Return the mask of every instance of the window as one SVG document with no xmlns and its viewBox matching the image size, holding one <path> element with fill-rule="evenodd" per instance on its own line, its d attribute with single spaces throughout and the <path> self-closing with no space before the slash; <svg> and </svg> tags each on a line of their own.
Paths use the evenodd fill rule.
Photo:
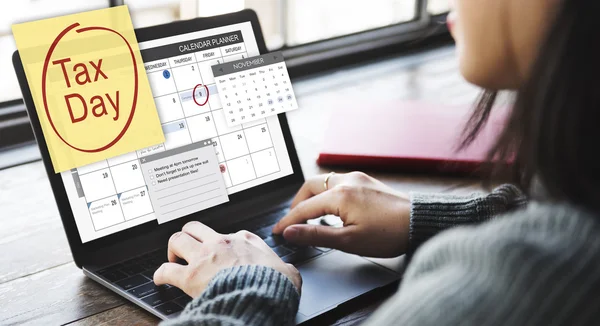
<svg viewBox="0 0 600 326">
<path fill-rule="evenodd" d="M 13 108 L 21 96 L 11 59 L 12 54 L 16 49 L 11 33 L 11 25 L 15 23 L 124 4 L 129 6 L 134 27 L 144 27 L 184 19 L 222 14 L 248 8 L 257 11 L 269 50 L 283 50 L 291 73 L 294 77 L 294 66 L 299 73 L 308 73 L 343 61 L 337 58 L 395 44 L 401 45 L 412 41 L 425 39 L 441 29 L 438 23 L 449 9 L 448 0 L 371 0 L 367 2 L 341 0 L 150 0 L 18 0 L 0 10 L 0 139 L 0 150 L 12 138 L 24 138 L 7 136 L 7 132 L 2 130 L 4 120 L 18 118 L 26 121 L 25 111 Z M 27 123 L 22 126 L 29 136 L 32 141 L 34 139 Z"/>
<path fill-rule="evenodd" d="M 447 13 L 450 9 L 448 0 L 428 0 L 428 12 L 432 15 L 436 15 L 443 14 Z"/>
<path fill-rule="evenodd" d="M 423 32 L 419 35 L 409 32 L 422 31 L 433 25 L 439 28 L 439 24 L 430 24 L 430 16 L 437 16 L 448 11 L 448 0 L 370 0 L 366 6 L 365 2 L 341 0 L 233 0 L 224 1 L 203 0 L 123 0 L 129 6 L 135 27 L 142 27 L 172 20 L 217 15 L 249 8 L 255 10 L 259 17 L 267 45 L 269 50 L 283 50 L 289 66 L 308 66 L 314 63 L 326 65 L 325 60 L 333 60 L 341 53 L 348 54 L 363 52 L 371 48 L 423 38 Z M 310 72 L 306 68 L 297 71 Z"/>
<path fill-rule="evenodd" d="M 141 27 L 165 23 L 176 20 L 215 15 L 251 8 L 255 10 L 259 16 L 268 48 L 272 50 L 291 48 L 352 34 L 396 25 L 421 19 L 419 9 L 422 2 L 427 2 L 428 14 L 435 15 L 446 13 L 449 9 L 448 0 L 372 0 L 367 3 L 343 0 L 236 0 L 219 1 L 209 0 L 119 0 L 115 1 L 99 0 L 78 1 L 58 0 L 22 0 L 13 2 L 0 11 L 0 71 L 3 75 L 0 79 L 0 102 L 20 98 L 20 92 L 13 71 L 10 57 L 15 48 L 11 33 L 11 25 L 15 23 L 105 7 L 111 4 L 125 4 L 129 6 L 134 26 Z"/>
<path fill-rule="evenodd" d="M 219 1 L 207 0 L 175 1 L 171 0 L 159 1 L 125 0 L 124 3 L 130 6 L 133 21 L 137 28 L 171 20 L 216 15 L 250 8 L 256 11 L 259 17 L 268 48 L 273 50 L 285 47 L 290 47 L 323 40 L 414 20 L 417 16 L 417 0 L 373 0 L 368 7 L 356 2 L 344 0 L 237 0 Z M 439 11 L 440 5 L 435 8 Z"/>
<path fill-rule="evenodd" d="M 286 45 L 291 46 L 308 43 L 382 27 L 413 20 L 416 16 L 416 0 L 376 0 L 365 6 L 356 2 L 341 0 L 331 0 L 327 1 L 315 0 L 291 0 L 288 5 Z"/>
</svg>

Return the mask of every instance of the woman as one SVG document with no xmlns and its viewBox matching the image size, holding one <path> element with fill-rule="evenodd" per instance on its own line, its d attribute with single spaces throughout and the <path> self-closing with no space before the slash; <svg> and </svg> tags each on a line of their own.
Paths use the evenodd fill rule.
<svg viewBox="0 0 600 326">
<path fill-rule="evenodd" d="M 513 325 L 564 324 L 600 324 L 600 192 L 600 173 L 593 148 L 600 132 L 600 50 L 594 37 L 600 27 L 600 1 L 589 0 L 454 0 L 448 23 L 456 40 L 461 72 L 468 81 L 489 90 L 516 90 L 517 96 L 509 123 L 490 154 L 493 159 L 514 159 L 514 183 L 521 187 L 505 185 L 482 197 L 464 197 L 427 194 L 400 194 L 362 173 L 329 176 L 323 187 L 324 176 L 307 181 L 294 200 L 289 214 L 280 221 L 273 231 L 296 243 L 331 247 L 362 255 L 391 257 L 409 253 L 412 258 L 398 292 L 367 320 L 368 325 L 508 324 Z M 259 238 L 246 232 L 224 236 L 197 222 L 188 224 L 169 240 L 169 261 L 154 274 L 156 284 L 172 283 L 195 298 L 181 316 L 166 324 L 244 324 L 271 325 L 292 324 L 298 307 L 301 278 L 295 268 L 282 262 Z M 489 114 L 495 95 L 488 91 L 474 113 L 464 143 L 472 141 Z M 337 229 L 299 223 L 324 214 L 336 214 L 343 219 L 345 226 Z M 174 263 L 178 256 L 190 263 L 185 266 Z"/>
</svg>

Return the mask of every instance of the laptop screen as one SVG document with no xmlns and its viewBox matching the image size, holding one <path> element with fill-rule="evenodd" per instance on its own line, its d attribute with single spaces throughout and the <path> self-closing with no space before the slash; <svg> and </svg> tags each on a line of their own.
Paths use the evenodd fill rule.
<svg viewBox="0 0 600 326">
<path fill-rule="evenodd" d="M 211 67 L 221 63 L 259 55 L 259 50 L 250 21 L 237 24 L 141 42 L 139 46 L 165 136 L 164 143 L 61 173 L 62 178 L 79 233 L 83 243 L 98 239 L 149 222 L 159 223 L 157 219 L 158 215 L 167 213 L 172 220 L 202 210 L 200 202 L 218 198 L 210 191 L 219 192 L 217 185 L 224 185 L 222 191 L 229 195 L 293 174 L 292 166 L 278 118 L 274 116 L 232 127 L 227 124 Z M 152 165 L 146 162 L 158 158 L 163 161 L 190 149 L 205 150 L 214 149 L 220 173 L 199 173 L 197 177 L 171 183 L 168 187 L 159 188 L 162 193 L 148 196 L 156 184 L 189 173 L 165 174 L 161 166 Z M 195 93 L 197 84 L 203 85 L 199 88 L 210 93 L 199 105 Z M 189 163 L 190 158 L 175 161 Z M 231 201 L 220 205 L 232 205 Z"/>
</svg>

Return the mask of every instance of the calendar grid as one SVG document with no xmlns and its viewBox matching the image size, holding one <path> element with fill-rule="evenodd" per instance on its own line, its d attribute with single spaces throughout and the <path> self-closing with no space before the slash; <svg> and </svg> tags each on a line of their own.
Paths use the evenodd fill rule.
<svg viewBox="0 0 600 326">
<path fill-rule="evenodd" d="M 117 164 L 111 164 L 109 160 L 103 160 L 99 162 L 106 162 L 106 167 L 102 167 L 95 170 L 88 171 L 88 172 L 79 174 L 80 177 L 104 170 L 108 170 L 113 191 L 110 195 L 101 197 L 89 202 L 87 197 L 84 191 L 83 197 L 86 203 L 90 203 L 101 201 L 116 196 L 116 201 L 118 202 L 122 220 L 120 223 L 112 224 L 102 228 L 97 228 L 96 223 L 88 208 L 88 212 L 92 225 L 95 231 L 99 231 L 106 228 L 135 219 L 153 213 L 154 209 L 152 207 L 152 211 L 146 214 L 127 219 L 124 212 L 122 202 L 119 197 L 119 193 L 120 194 L 132 191 L 140 188 L 144 186 L 135 186 L 119 192 L 113 178 L 114 173 L 113 168 L 121 165 L 130 164 L 131 162 L 135 162 L 139 164 L 139 159 L 137 153 L 135 153 L 137 159 L 125 161 Z"/>
<path fill-rule="evenodd" d="M 152 212 L 150 214 L 154 213 L 155 211 L 154 206 L 151 200 L 149 200 L 150 208 L 151 206 Z M 138 218 L 146 215 L 141 215 L 143 216 L 135 217 Z M 148 187 L 146 184 L 146 189 L 148 189 Z"/>
<path fill-rule="evenodd" d="M 215 140 L 214 147 L 218 154 L 218 162 L 225 167 L 222 172 L 227 188 L 241 185 L 280 172 L 281 167 L 275 151 L 273 137 L 266 121 L 253 121 L 236 128 L 231 128 L 227 126 L 223 107 L 218 92 L 210 94 L 205 106 L 197 106 L 190 99 L 188 92 L 194 92 L 196 84 L 203 84 L 213 92 L 218 89 L 210 66 L 249 57 L 243 40 L 239 43 L 218 47 L 211 50 L 190 52 L 186 54 L 167 57 L 159 57 L 145 64 L 158 67 L 147 72 L 161 120 L 161 124 L 167 138 L 156 150 L 163 151 L 197 141 L 208 134 L 206 138 Z M 149 189 L 145 181 L 139 158 L 144 156 L 143 149 L 120 157 L 101 161 L 78 171 L 83 191 L 83 198 L 88 206 L 87 211 L 95 231 L 99 231 L 150 215 L 155 212 L 154 206 L 149 198 L 135 192 Z M 185 123 L 186 133 L 180 132 L 176 123 Z M 119 208 L 110 205 L 113 196 L 119 204 Z M 110 180 L 103 180 L 103 171 L 108 171 Z M 208 56 L 201 56 L 208 51 L 213 53 Z"/>
<path fill-rule="evenodd" d="M 108 225 L 105 227 L 97 229 L 94 222 L 94 219 L 90 217 L 95 231 L 100 231 L 104 229 L 130 221 L 149 215 L 154 213 L 154 209 L 151 202 L 150 203 L 152 210 L 152 211 L 139 216 L 134 217 L 129 219 L 126 219 L 123 211 L 122 204 L 118 197 L 118 194 L 114 194 L 106 197 L 95 200 L 95 202 L 107 199 L 108 198 L 115 196 L 117 196 L 117 201 L 119 204 L 121 211 L 123 219 L 124 220 L 120 222 L 115 224 Z M 124 193 L 126 192 L 135 190 L 136 188 L 122 192 Z M 137 189 L 141 188 L 143 187 L 139 187 Z"/>
<path fill-rule="evenodd" d="M 112 179 L 112 171 L 111 171 L 109 166 L 108 165 L 108 160 L 103 160 L 107 162 L 107 167 L 105 168 L 100 169 L 100 170 L 104 170 L 106 169 L 110 172 L 111 182 L 113 186 L 115 192 L 116 194 L 116 187 Z M 95 231 L 101 230 L 96 228 L 96 222 L 95 224 L 94 219 L 91 215 L 91 211 L 90 213 L 88 208 L 88 213 L 90 214 L 90 218 Z M 109 198 L 115 196 L 115 194 L 110 195 L 103 198 L 97 199 L 96 198 L 95 202 Z M 124 221 L 118 222 L 121 223 L 126 221 L 121 209 L 120 208 L 123 220 Z M 87 204 L 87 202 L 88 202 L 84 191 L 84 198 Z"/>
<path fill-rule="evenodd" d="M 114 182 L 114 178 L 112 178 L 113 173 L 109 165 L 108 169 L 111 171 L 111 181 L 115 189 L 116 197 L 117 195 L 117 201 L 119 205 L 119 209 L 120 209 L 122 215 L 123 221 L 126 221 L 125 214 L 124 214 L 122 205 L 120 199 L 118 195 L 117 187 L 115 183 Z"/>
<path fill-rule="evenodd" d="M 223 131 L 217 124 L 215 116 L 219 114 L 223 114 L 222 107 L 213 103 L 208 102 L 208 112 L 196 112 L 192 113 L 185 109 L 182 100 L 177 107 L 183 110 L 183 118 L 174 117 L 170 119 L 165 119 L 170 123 L 175 123 L 183 120 L 187 123 L 189 136 L 194 142 L 194 136 L 192 132 L 193 125 L 189 120 L 203 115 L 212 120 L 210 124 L 215 133 L 207 136 L 215 140 L 215 147 L 222 148 L 219 152 L 219 163 L 226 166 L 223 172 L 228 187 L 240 184 L 240 181 L 232 180 L 230 175 L 231 171 L 231 161 L 245 157 L 251 162 L 253 175 L 251 179 L 259 178 L 256 168 L 254 160 L 252 156 L 256 151 L 250 150 L 246 133 L 246 127 L 242 126 L 240 130 Z M 165 66 L 173 72 L 173 84 L 175 92 L 165 92 L 156 97 L 168 97 L 176 95 L 181 99 L 181 94 L 194 89 L 186 87 L 184 91 L 177 81 L 178 75 L 174 70 L 175 68 L 188 67 L 196 65 L 200 76 L 200 81 L 205 83 L 206 87 L 210 89 L 216 89 L 216 84 L 210 70 L 205 70 L 200 67 L 200 63 L 209 61 L 217 64 L 240 57 L 244 58 L 248 56 L 246 52 L 223 56 L 222 51 L 213 51 L 213 55 L 209 59 L 201 60 L 199 55 L 196 54 L 185 57 L 189 61 L 185 64 L 174 66 L 169 59 Z M 232 149 L 223 144 L 224 137 L 234 134 L 243 135 L 245 149 L 241 155 L 232 155 L 229 153 Z M 268 148 L 274 150 L 272 137 L 269 131 Z M 275 165 L 279 170 L 279 162 L 275 156 Z M 156 71 L 152 74 L 159 74 L 161 71 Z M 210 76 L 203 76 L 207 72 Z M 212 79 L 212 83 L 207 82 Z"/>
<path fill-rule="evenodd" d="M 264 176 L 261 177 L 266 177 L 277 173 L 281 171 L 279 170 L 271 172 L 269 174 L 265 174 Z M 235 185 L 238 186 L 243 185 L 252 181 L 254 181 L 254 178 L 253 180 L 249 180 L 242 182 L 238 184 Z"/>
<path fill-rule="evenodd" d="M 139 164 L 139 158 L 136 152 L 136 159 L 122 162 L 117 164 L 111 165 L 108 162 L 108 160 L 102 160 L 107 162 L 107 166 L 112 167 L 116 167 L 133 162 L 138 162 Z M 106 168 L 99 168 L 97 169 L 91 170 L 83 173 L 79 173 L 78 172 L 79 176 L 83 176 Z M 132 190 L 134 189 L 129 189 Z"/>
<path fill-rule="evenodd" d="M 247 136 L 244 130 L 244 126 L 242 126 L 242 131 L 244 134 L 244 139 L 249 150 L 249 152 L 248 156 L 250 156 L 250 161 L 251 159 L 253 169 L 256 177 L 258 177 L 258 172 L 257 174 L 256 168 L 253 161 L 252 156 L 250 152 L 250 148 L 247 141 Z"/>
<path fill-rule="evenodd" d="M 121 194 L 133 191 L 137 189 L 143 188 L 147 189 L 147 186 L 145 184 L 141 186 L 133 186 L 119 192 L 115 183 L 113 175 L 114 175 L 113 168 L 124 165 L 129 164 L 133 162 L 137 163 L 138 168 L 139 166 L 139 156 L 137 152 L 131 152 L 134 153 L 136 158 L 132 160 L 128 160 L 117 164 L 110 163 L 110 160 L 103 160 L 99 162 L 106 162 L 107 166 L 95 170 L 89 171 L 85 173 L 79 174 L 80 177 L 96 172 L 107 169 L 110 173 L 110 178 L 115 192 L 110 194 L 110 195 L 98 198 L 89 203 L 97 202 L 102 201 L 115 196 L 118 203 L 119 207 L 121 213 L 122 221 L 118 223 L 114 223 L 98 229 L 89 209 L 88 208 L 88 213 L 92 222 L 92 225 L 95 231 L 98 231 L 133 220 L 146 216 L 155 212 L 151 202 L 149 203 L 152 211 L 131 218 L 127 218 L 125 213 L 123 209 L 123 204 L 118 194 Z M 87 197 L 84 191 L 84 198 L 87 204 Z"/>
<path fill-rule="evenodd" d="M 184 118 L 186 125 L 186 129 L 190 138 L 190 141 L 192 141 L 192 136 L 189 129 L 189 124 L 187 119 L 185 116 L 185 111 L 184 114 Z M 177 86 L 177 83 L 173 82 L 177 94 L 179 95 L 180 93 Z M 170 60 L 167 60 L 168 65 L 169 63 L 169 67 L 173 72 L 173 68 L 170 62 Z M 179 101 L 179 104 L 183 112 L 183 107 L 181 103 L 181 101 Z M 200 74 L 198 73 L 199 78 L 200 76 L 200 81 L 202 81 Z M 181 65 L 183 66 L 179 66 L 177 67 L 182 67 L 186 65 Z M 192 64 L 196 64 L 195 62 Z M 194 96 L 193 93 L 192 96 Z"/>
<path fill-rule="evenodd" d="M 86 173 L 79 173 L 78 171 L 78 175 L 80 176 L 83 176 L 89 174 L 100 171 L 100 170 L 107 169 L 103 167 L 101 167 L 99 168 L 85 172 Z M 129 162 L 124 162 L 126 163 L 121 163 L 124 164 Z M 107 160 L 102 160 L 105 161 Z"/>
<path fill-rule="evenodd" d="M 229 108 L 225 113 L 227 124 L 231 127 L 236 126 L 244 122 L 252 121 L 296 109 L 298 105 L 291 86 L 291 82 L 281 51 L 245 59 L 239 59 L 212 67 L 217 83 L 218 90 L 225 99 L 226 104 Z"/>
<path fill-rule="evenodd" d="M 272 149 L 274 147 L 268 147 L 266 148 L 252 152 L 249 152 L 249 154 L 239 155 L 241 156 L 234 157 L 228 160 L 227 161 L 235 160 L 246 156 L 251 156 L 249 155 L 254 154 L 260 152 L 261 152 L 268 149 Z M 227 162 L 226 161 L 222 161 L 225 162 Z"/>
<path fill-rule="evenodd" d="M 116 194 L 113 194 L 96 199 L 92 202 L 95 202 L 107 199 L 114 196 L 118 195 L 118 193 L 114 193 Z M 141 187 L 137 187 L 130 189 L 126 190 L 120 193 L 123 193 L 135 190 L 141 188 L 145 187 L 143 186 L 139 186 Z"/>
<path fill-rule="evenodd" d="M 137 159 L 133 160 L 127 161 L 113 165 L 108 165 L 111 167 L 115 167 L 133 162 L 138 162 L 139 164 L 139 156 L 136 152 Z M 80 176 L 82 176 L 105 169 L 104 167 L 101 167 L 96 169 L 88 171 L 84 173 L 79 173 Z M 265 122 L 249 127 L 243 127 L 242 130 L 245 130 L 251 128 L 257 127 L 262 125 L 266 125 L 266 120 Z M 237 130 L 218 135 L 217 138 L 221 136 L 229 135 L 238 132 Z M 236 159 L 247 155 L 239 155 L 241 156 L 234 157 L 229 160 Z M 206 114 L 204 113 L 200 113 L 189 117 L 194 117 L 196 116 Z M 272 136 L 270 131 L 269 129 L 269 133 L 271 144 L 272 142 Z M 249 152 L 250 155 L 259 151 L 255 151 L 253 152 Z M 183 119 L 176 119 L 178 120 L 173 120 L 176 121 L 180 121 Z M 166 123 L 173 122 L 174 121 L 170 121 Z M 130 189 L 126 191 L 129 191 L 134 189 Z M 265 149 L 261 149 L 260 151 L 264 150 Z M 271 147 L 273 146 L 269 147 L 267 148 L 273 148 Z"/>
<path fill-rule="evenodd" d="M 95 225 L 94 227 L 95 231 L 100 231 L 116 226 L 123 224 L 127 222 L 145 217 L 154 213 L 154 211 L 137 217 L 132 219 L 122 221 L 122 222 L 117 223 L 108 225 L 102 228 L 98 229 L 95 228 Z M 92 218 L 92 223 L 94 223 L 93 220 Z"/>
<path fill-rule="evenodd" d="M 190 91 L 194 89 L 192 88 L 188 88 L 190 89 L 185 89 L 180 91 L 172 92 L 173 93 L 162 94 L 160 97 L 166 96 L 164 97 L 175 95 L 179 95 L 180 93 Z M 161 121 L 162 124 L 166 123 L 165 121 Z M 214 85 L 212 84 L 207 84 L 207 86 Z M 190 63 L 189 65 L 191 65 Z M 181 67 L 180 65 L 179 67 Z"/>
<path fill-rule="evenodd" d="M 275 159 L 278 167 L 278 171 L 281 171 L 281 166 L 279 160 L 279 159 L 276 154 L 275 157 Z M 271 130 L 270 128 L 268 129 L 270 140 L 271 138 L 271 143 L 273 143 L 273 138 L 271 134 Z M 272 147 L 273 149 L 274 151 L 274 147 Z"/>
</svg>

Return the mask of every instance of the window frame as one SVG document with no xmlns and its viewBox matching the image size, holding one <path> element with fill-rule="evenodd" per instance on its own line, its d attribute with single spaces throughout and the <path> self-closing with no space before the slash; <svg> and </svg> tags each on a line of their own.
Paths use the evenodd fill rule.
<svg viewBox="0 0 600 326">
<path fill-rule="evenodd" d="M 282 51 L 292 78 L 299 77 L 319 71 L 323 67 L 334 67 L 344 65 L 377 55 L 374 50 L 393 47 L 397 48 L 403 44 L 413 42 L 417 39 L 427 44 L 430 37 L 435 38 L 441 34 L 449 36 L 447 29 L 440 29 L 440 18 L 445 21 L 446 14 L 436 15 L 431 15 L 428 10 L 428 0 L 415 0 L 415 16 L 413 20 L 382 27 L 298 45 L 286 46 L 287 36 L 287 14 L 288 0 L 279 0 L 280 16 L 279 24 L 283 35 L 283 46 L 271 51 Z M 125 0 L 109 0 L 110 6 L 124 5 Z M 367 52 L 375 55 L 359 56 Z M 336 65 L 331 66 L 335 61 Z"/>
<path fill-rule="evenodd" d="M 441 42 L 445 44 L 453 42 L 448 30 L 444 23 L 447 14 L 431 15 L 428 10 L 428 0 L 416 0 L 415 4 L 416 8 L 414 19 L 410 21 L 332 38 L 293 46 L 286 46 L 286 25 L 285 20 L 287 0 L 280 0 L 281 16 L 280 24 L 284 35 L 284 45 L 280 48 L 272 51 L 282 51 L 285 57 L 290 76 L 293 79 L 375 59 L 382 56 L 395 55 L 407 51 L 421 50 L 430 46 L 435 46 Z M 33 135 L 22 99 L 0 103 L 0 152 L 21 144 L 28 144 L 34 141 Z M 124 5 L 124 0 L 108 0 L 109 7 Z"/>
<path fill-rule="evenodd" d="M 282 51 L 286 59 L 286 64 L 289 67 L 304 66 L 320 61 L 334 59 L 338 57 L 342 52 L 344 56 L 361 52 L 392 44 L 402 43 L 412 39 L 413 33 L 424 30 L 430 23 L 430 16 L 427 10 L 427 0 L 415 0 L 415 16 L 413 20 L 373 29 L 304 44 L 297 45 L 289 47 L 284 44 L 282 48 L 277 50 Z M 286 0 L 283 0 L 285 6 Z"/>
</svg>

